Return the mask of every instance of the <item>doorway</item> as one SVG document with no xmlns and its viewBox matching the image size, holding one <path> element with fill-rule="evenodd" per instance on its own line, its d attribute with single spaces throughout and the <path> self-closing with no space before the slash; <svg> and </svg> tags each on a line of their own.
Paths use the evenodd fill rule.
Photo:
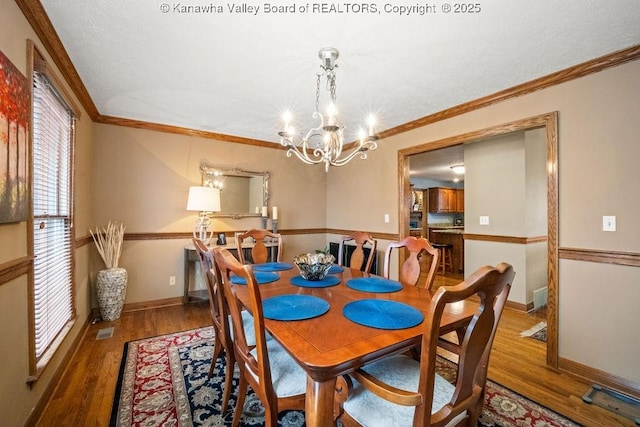
<svg viewBox="0 0 640 427">
<path fill-rule="evenodd" d="M 558 170 L 557 148 L 558 144 L 557 131 L 557 112 L 541 115 L 467 133 L 403 149 L 398 152 L 399 180 L 399 193 L 401 202 L 399 209 L 400 225 L 399 223 L 400 239 L 409 235 L 409 221 L 410 215 L 409 208 L 412 196 L 409 173 L 410 169 L 410 156 L 417 154 L 448 147 L 477 142 L 505 135 L 517 131 L 525 131 L 544 127 L 546 136 L 546 170 L 547 204 L 547 284 L 548 294 L 546 315 L 547 319 L 547 365 L 553 368 L 558 368 L 558 278 Z"/>
</svg>

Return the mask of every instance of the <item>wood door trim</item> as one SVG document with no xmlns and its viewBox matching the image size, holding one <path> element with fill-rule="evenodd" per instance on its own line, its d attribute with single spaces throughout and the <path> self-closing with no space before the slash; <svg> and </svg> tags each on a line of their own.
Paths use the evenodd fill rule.
<svg viewBox="0 0 640 427">
<path fill-rule="evenodd" d="M 409 156 L 415 154 L 477 141 L 494 137 L 517 131 L 522 131 L 537 128 L 545 128 L 546 132 L 547 208 L 548 221 L 547 238 L 547 276 L 548 292 L 547 315 L 547 366 L 558 369 L 558 299 L 559 295 L 558 268 L 558 111 L 548 113 L 523 119 L 438 140 L 427 142 L 403 149 L 398 150 L 398 195 L 399 227 L 401 239 L 409 235 L 409 205 L 411 194 L 409 178 Z"/>
</svg>

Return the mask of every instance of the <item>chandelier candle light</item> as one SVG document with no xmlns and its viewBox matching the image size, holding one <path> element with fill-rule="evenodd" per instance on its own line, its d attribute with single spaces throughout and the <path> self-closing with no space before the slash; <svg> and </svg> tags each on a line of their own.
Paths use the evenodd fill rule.
<svg viewBox="0 0 640 427">
<path fill-rule="evenodd" d="M 324 48 L 319 51 L 319 56 L 322 62 L 320 66 L 323 71 L 317 75 L 315 110 L 312 117 L 320 121 L 319 126 L 308 131 L 304 137 L 297 135 L 295 129 L 291 124 L 292 117 L 288 111 L 284 115 L 284 129 L 279 132 L 281 146 L 287 147 L 287 156 L 291 158 L 293 154 L 306 164 L 313 164 L 324 163 L 326 173 L 330 166 L 342 166 L 358 155 L 363 159 L 367 158 L 366 150 L 376 150 L 378 137 L 374 134 L 375 116 L 370 116 L 368 120 L 368 131 L 360 130 L 359 138 L 350 152 L 343 154 L 344 142 L 344 126 L 339 125 L 337 120 L 336 91 L 336 61 L 340 52 L 334 48 Z M 326 118 L 319 110 L 320 98 L 320 85 L 323 74 L 327 77 L 326 87 L 330 95 L 330 101 L 327 107 Z"/>
<path fill-rule="evenodd" d="M 208 245 L 213 237 L 213 231 L 209 230 L 210 220 L 206 213 L 211 212 L 220 212 L 220 189 L 207 186 L 191 186 L 189 192 L 187 206 L 187 211 L 200 211 L 199 217 L 194 229 L 193 234 L 194 238 L 198 238 Z"/>
</svg>

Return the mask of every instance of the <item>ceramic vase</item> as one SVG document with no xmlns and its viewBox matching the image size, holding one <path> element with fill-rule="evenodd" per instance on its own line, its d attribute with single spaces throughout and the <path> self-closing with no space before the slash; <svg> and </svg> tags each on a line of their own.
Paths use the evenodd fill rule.
<svg viewBox="0 0 640 427">
<path fill-rule="evenodd" d="M 108 321 L 112 321 L 118 319 L 121 313 L 126 293 L 127 283 L 127 271 L 123 268 L 109 268 L 98 272 L 97 277 L 97 297 L 101 314 L 103 320 Z"/>
</svg>

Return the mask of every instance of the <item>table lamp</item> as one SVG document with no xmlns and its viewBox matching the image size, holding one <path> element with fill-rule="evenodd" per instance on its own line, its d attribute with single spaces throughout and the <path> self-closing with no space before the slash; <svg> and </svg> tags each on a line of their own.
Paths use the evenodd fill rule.
<svg viewBox="0 0 640 427">
<path fill-rule="evenodd" d="M 213 235 L 213 231 L 209 230 L 210 220 L 206 213 L 211 212 L 220 212 L 220 190 L 216 188 L 204 186 L 190 186 L 187 207 L 187 211 L 200 211 L 199 217 L 194 229 L 193 234 L 194 238 L 198 238 L 208 245 Z"/>
</svg>

